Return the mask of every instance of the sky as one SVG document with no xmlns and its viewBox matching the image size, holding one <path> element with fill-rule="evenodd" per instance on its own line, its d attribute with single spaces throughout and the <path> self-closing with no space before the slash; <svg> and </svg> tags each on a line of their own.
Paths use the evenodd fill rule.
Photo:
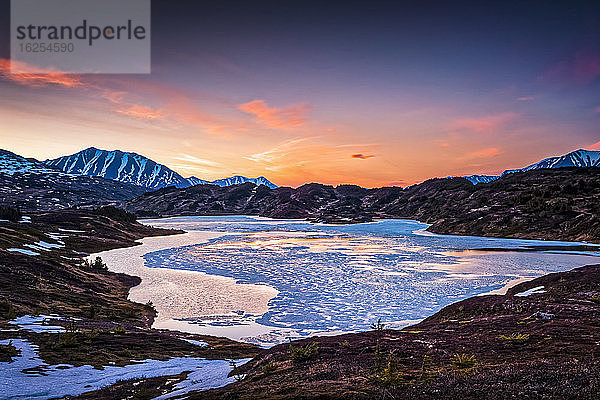
<svg viewBox="0 0 600 400">
<path fill-rule="evenodd" d="M 137 152 L 182 173 L 209 180 L 237 174 L 253 177 L 262 175 L 279 185 L 296 186 L 309 182 L 366 186 L 408 185 L 434 177 L 471 174 L 495 174 L 580 148 L 600 149 L 600 2 L 511 2 L 381 2 L 243 1 L 152 1 L 152 74 L 14 75 L 9 72 L 9 1 L 0 0 L 0 148 L 43 160 L 77 152 L 88 147 Z"/>
</svg>

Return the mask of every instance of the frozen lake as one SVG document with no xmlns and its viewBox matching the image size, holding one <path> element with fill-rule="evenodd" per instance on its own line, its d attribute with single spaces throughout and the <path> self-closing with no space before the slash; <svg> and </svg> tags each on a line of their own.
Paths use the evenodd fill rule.
<svg viewBox="0 0 600 400">
<path fill-rule="evenodd" d="M 335 225 L 315 224 L 297 220 L 279 220 L 242 216 L 219 217 L 181 217 L 142 221 L 153 226 L 182 229 L 191 232 L 211 232 L 209 240 L 147 252 L 143 256 L 145 267 L 204 272 L 209 275 L 232 278 L 238 284 L 266 285 L 275 289 L 278 293 L 268 301 L 268 311 L 257 315 L 236 309 L 210 315 L 190 315 L 172 322 L 171 328 L 231 337 L 265 345 L 280 342 L 290 337 L 368 330 L 380 317 L 387 327 L 399 328 L 431 315 L 446 305 L 471 296 L 500 291 L 508 285 L 551 272 L 562 271 L 599 261 L 597 252 L 549 251 L 521 251 L 529 246 L 544 245 L 566 246 L 574 243 L 440 235 L 425 232 L 427 225 L 407 220 L 391 220 L 351 225 Z M 492 248 L 511 251 L 485 251 Z M 195 328 L 184 329 L 182 323 Z"/>
</svg>

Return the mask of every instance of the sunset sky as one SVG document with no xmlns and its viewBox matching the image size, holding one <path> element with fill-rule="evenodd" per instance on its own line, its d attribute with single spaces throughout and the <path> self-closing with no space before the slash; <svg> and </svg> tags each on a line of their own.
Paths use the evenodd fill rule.
<svg viewBox="0 0 600 400">
<path fill-rule="evenodd" d="M 9 71 L 9 1 L 0 0 L 0 148 L 43 160 L 73 153 L 89 146 L 138 152 L 187 176 L 211 179 L 238 174 L 254 177 L 262 174 L 277 184 L 294 186 L 313 181 L 330 184 L 351 183 L 369 187 L 412 184 L 435 176 L 496 173 L 580 148 L 600 149 L 600 2 L 414 2 L 392 5 L 371 1 L 355 6 L 345 2 L 275 1 L 152 1 L 152 75 L 11 75 Z"/>
</svg>

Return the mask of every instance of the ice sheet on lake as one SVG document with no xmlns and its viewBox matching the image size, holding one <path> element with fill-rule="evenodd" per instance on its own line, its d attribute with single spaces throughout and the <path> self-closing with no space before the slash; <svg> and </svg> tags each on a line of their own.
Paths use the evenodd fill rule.
<svg viewBox="0 0 600 400">
<path fill-rule="evenodd" d="M 241 283 L 266 284 L 277 289 L 280 293 L 269 302 L 269 311 L 256 321 L 269 327 L 292 329 L 302 335 L 329 332 L 350 332 L 370 329 L 370 324 L 380 318 L 391 327 L 404 327 L 407 321 L 419 320 L 458 300 L 496 290 L 517 279 L 530 279 L 551 272 L 562 271 L 597 261 L 596 257 L 536 252 L 483 252 L 461 255 L 462 250 L 489 248 L 521 249 L 525 246 L 562 243 L 553 242 L 428 234 L 422 234 L 427 225 L 413 221 L 389 220 L 344 226 L 306 223 L 302 221 L 268 220 L 251 217 L 185 217 L 146 221 L 151 225 L 184 229 L 224 232 L 225 236 L 204 243 L 151 252 L 144 256 L 147 267 L 193 270 L 233 278 Z"/>
</svg>

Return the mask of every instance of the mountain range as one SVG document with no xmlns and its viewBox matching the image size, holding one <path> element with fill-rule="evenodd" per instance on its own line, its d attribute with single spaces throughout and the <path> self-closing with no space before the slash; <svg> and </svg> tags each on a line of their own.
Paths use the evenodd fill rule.
<svg viewBox="0 0 600 400">
<path fill-rule="evenodd" d="M 595 167 L 600 166 L 600 151 L 579 149 L 561 156 L 550 157 L 520 169 L 505 170 L 501 175 L 474 175 L 462 176 L 473 184 L 488 183 L 508 174 L 538 169 L 572 167 Z"/>
<path fill-rule="evenodd" d="M 43 211 L 74 207 L 95 207 L 110 204 L 118 204 L 123 201 L 131 199 L 140 195 L 150 189 L 100 177 L 68 174 L 48 166 L 34 159 L 28 159 L 6 150 L 0 150 L 0 205 L 19 208 L 23 211 Z"/>
<path fill-rule="evenodd" d="M 184 188 L 201 184 L 210 184 L 225 187 L 249 182 L 258 185 L 263 185 L 272 189 L 279 187 L 264 177 L 250 178 L 238 175 L 211 181 L 201 179 L 194 176 L 186 178 L 167 167 L 139 154 L 117 150 L 109 151 L 91 147 L 74 154 L 44 161 L 43 165 L 47 167 L 71 174 L 101 177 L 154 190 L 170 186 Z M 600 151 L 579 149 L 561 156 L 547 158 L 523 168 L 506 170 L 500 175 L 469 175 L 462 176 L 473 184 L 488 183 L 508 174 L 536 169 L 570 167 L 585 167 L 600 166 Z"/>
<path fill-rule="evenodd" d="M 67 173 L 78 175 L 97 176 L 154 190 L 170 186 L 182 188 L 203 184 L 213 184 L 219 186 L 227 186 L 249 182 L 259 185 L 264 185 L 270 188 L 276 188 L 277 186 L 264 177 L 252 178 L 237 176 L 210 181 L 200 179 L 194 176 L 186 178 L 167 167 L 139 154 L 117 150 L 111 151 L 91 147 L 74 154 L 44 161 L 45 166 Z"/>
</svg>

